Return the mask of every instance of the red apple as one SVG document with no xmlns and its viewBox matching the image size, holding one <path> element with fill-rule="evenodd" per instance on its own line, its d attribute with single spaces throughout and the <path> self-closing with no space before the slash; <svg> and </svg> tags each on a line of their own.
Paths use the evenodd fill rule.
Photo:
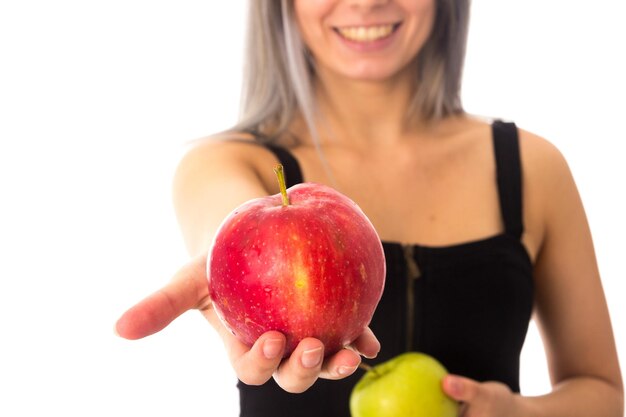
<svg viewBox="0 0 626 417">
<path fill-rule="evenodd" d="M 244 343 L 252 345 L 260 335 L 269 330 L 276 330 L 285 334 L 287 341 L 285 356 L 289 355 L 304 337 L 314 337 L 324 342 L 326 355 L 332 354 L 355 340 L 369 323 L 382 294 L 385 276 L 385 259 L 381 242 L 371 222 L 353 201 L 328 186 L 312 183 L 304 183 L 285 189 L 281 165 L 275 169 L 279 179 L 281 194 L 251 200 L 238 207 L 225 218 L 215 236 L 208 258 L 207 269 L 211 299 L 216 312 L 227 328 Z"/>
</svg>

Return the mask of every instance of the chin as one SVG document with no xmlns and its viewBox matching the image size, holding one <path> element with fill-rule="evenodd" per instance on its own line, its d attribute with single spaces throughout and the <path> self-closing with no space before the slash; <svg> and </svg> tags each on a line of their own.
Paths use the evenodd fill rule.
<svg viewBox="0 0 626 417">
<path fill-rule="evenodd" d="M 388 70 L 377 68 L 375 69 L 370 69 L 358 71 L 351 71 L 350 73 L 346 74 L 346 78 L 356 81 L 367 82 L 384 82 L 389 81 L 395 78 L 399 75 L 399 71 Z"/>
<path fill-rule="evenodd" d="M 368 82 L 380 82 L 389 81 L 395 78 L 401 77 L 411 78 L 412 65 L 404 60 L 393 60 L 371 59 L 358 62 L 353 61 L 343 63 L 334 67 L 335 72 L 350 80 Z"/>
</svg>

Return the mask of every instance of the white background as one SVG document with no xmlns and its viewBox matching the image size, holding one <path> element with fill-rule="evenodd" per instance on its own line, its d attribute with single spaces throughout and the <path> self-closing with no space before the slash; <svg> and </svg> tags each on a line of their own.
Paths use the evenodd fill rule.
<svg viewBox="0 0 626 417">
<path fill-rule="evenodd" d="M 237 117 L 245 2 L 112 0 L 106 1 L 0 1 L 0 416 L 62 415 L 67 416 L 107 416 L 236 415 L 238 406 L 234 379 L 219 340 L 198 313 L 187 313 L 159 335 L 130 343 L 113 336 L 113 324 L 124 309 L 166 282 L 187 257 L 172 210 L 170 192 L 171 175 L 187 141 L 230 127 Z M 620 283 L 626 276 L 623 238 L 626 234 L 623 155 L 626 84 L 624 78 L 625 7 L 622 1 L 474 0 L 463 99 L 469 112 L 515 120 L 518 124 L 553 141 L 568 158 L 587 209 L 622 360 L 626 357 L 626 309 L 620 297 Z M 533 326 L 523 355 L 522 385 L 525 394 L 537 394 L 550 389 L 540 342 Z"/>
</svg>

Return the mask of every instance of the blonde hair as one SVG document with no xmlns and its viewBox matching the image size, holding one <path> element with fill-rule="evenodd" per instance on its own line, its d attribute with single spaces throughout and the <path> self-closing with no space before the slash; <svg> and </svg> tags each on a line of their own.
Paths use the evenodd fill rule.
<svg viewBox="0 0 626 417">
<path fill-rule="evenodd" d="M 301 115 L 306 123 L 313 138 L 317 137 L 315 126 L 316 110 L 312 89 L 313 71 L 306 48 L 300 36 L 294 13 L 293 0 L 250 0 L 249 5 L 247 41 L 240 118 L 234 130 L 260 132 L 272 140 L 285 133 L 296 115 Z M 426 120 L 433 120 L 463 112 L 460 98 L 461 80 L 468 28 L 470 0 L 436 0 L 436 17 L 430 36 L 417 56 L 416 90 L 408 116 L 417 116 Z"/>
</svg>

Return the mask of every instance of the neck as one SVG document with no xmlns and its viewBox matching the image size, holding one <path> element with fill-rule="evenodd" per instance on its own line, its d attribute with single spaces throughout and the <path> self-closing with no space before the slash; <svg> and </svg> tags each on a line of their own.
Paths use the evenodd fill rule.
<svg viewBox="0 0 626 417">
<path fill-rule="evenodd" d="M 355 145 L 362 144 L 370 145 L 379 142 L 388 142 L 400 139 L 418 127 L 421 123 L 407 117 L 410 104 L 415 87 L 411 75 L 407 73 L 382 82 L 346 80 L 320 73 L 316 90 L 316 98 L 318 102 L 322 119 L 321 133 L 332 137 L 333 141 L 350 142 Z"/>
</svg>

